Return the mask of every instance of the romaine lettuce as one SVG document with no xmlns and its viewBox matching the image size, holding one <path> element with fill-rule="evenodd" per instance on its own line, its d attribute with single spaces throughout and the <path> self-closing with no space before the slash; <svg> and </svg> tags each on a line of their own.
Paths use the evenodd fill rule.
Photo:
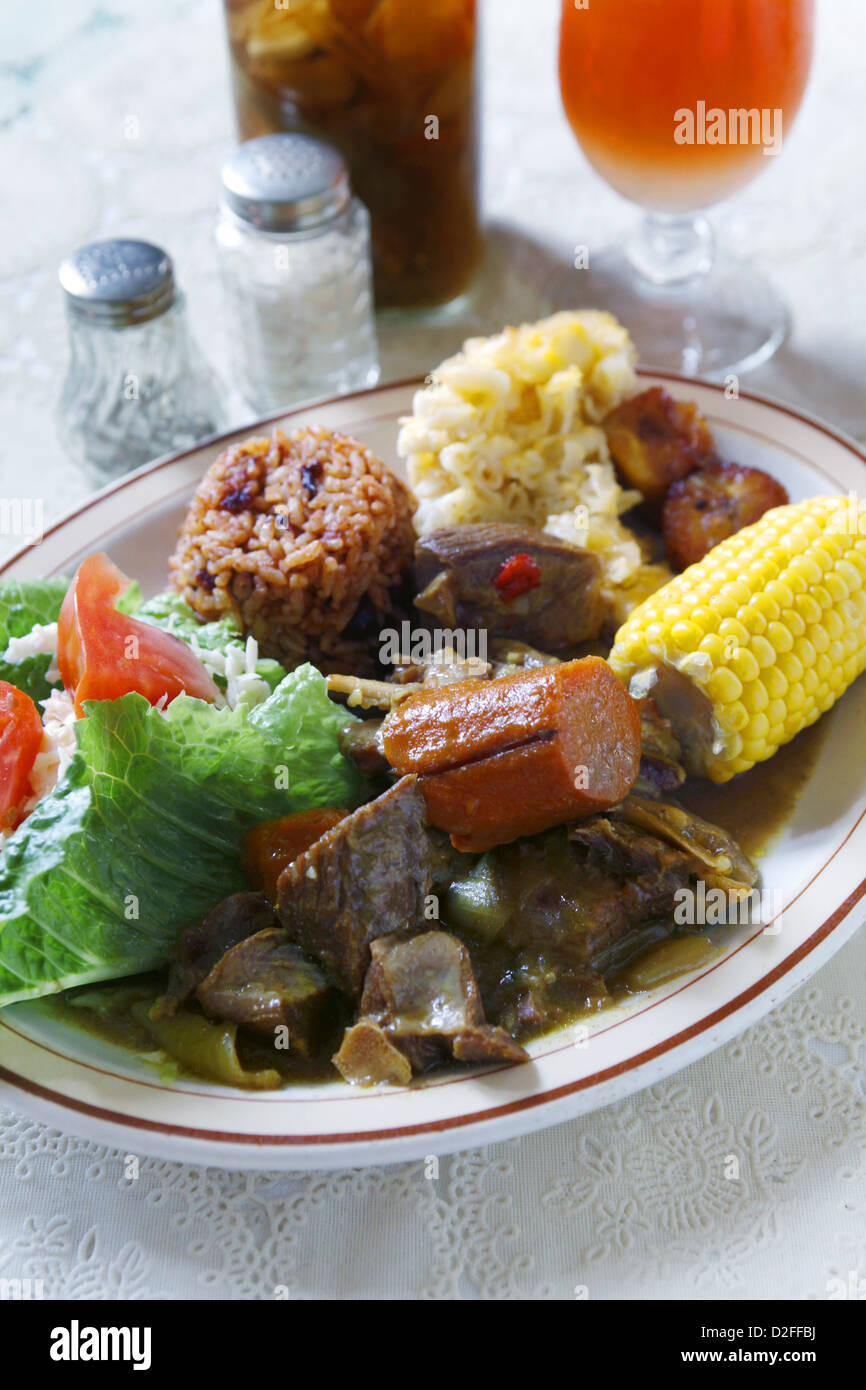
<svg viewBox="0 0 866 1390">
<path fill-rule="evenodd" d="M 45 677 L 52 659 L 47 655 L 37 655 L 13 664 L 4 658 L 10 638 L 26 637 L 37 624 L 49 624 L 57 621 L 69 581 L 63 578 L 29 581 L 6 580 L 0 584 L 0 679 L 11 683 L 27 693 L 35 700 L 46 698 L 52 689 Z"/>
<path fill-rule="evenodd" d="M 56 622 L 70 581 L 65 578 L 34 581 L 6 581 L 0 584 L 0 678 L 27 692 L 35 700 L 46 699 L 52 688 L 45 676 L 52 661 L 49 655 L 39 655 L 14 663 L 4 659 L 10 637 L 26 637 L 36 625 Z M 117 601 L 118 610 L 145 620 L 175 635 L 190 644 L 194 638 L 200 649 L 224 652 L 231 646 L 243 646 L 244 638 L 239 625 L 229 616 L 207 623 L 200 623 L 191 607 L 179 594 L 167 590 L 143 602 L 139 584 L 134 580 Z M 284 667 L 270 658 L 258 658 L 256 672 L 273 692 L 286 674 Z M 217 674 L 216 683 L 224 690 L 226 680 Z"/>
<path fill-rule="evenodd" d="M 77 724 L 78 749 L 60 784 L 17 830 L 0 858 L 0 1006 L 82 983 L 119 977 L 155 967 L 163 963 L 179 931 L 228 894 L 247 886 L 239 859 L 243 834 L 258 822 L 316 806 L 356 804 L 364 792 L 356 767 L 339 752 L 337 734 L 354 716 L 328 699 L 324 678 L 308 664 L 284 678 L 271 697 L 251 711 L 220 709 L 181 695 L 161 714 L 134 692 L 113 701 L 87 702 L 87 717 Z"/>
<path fill-rule="evenodd" d="M 243 646 L 244 639 L 240 625 L 228 616 L 206 623 L 200 623 L 190 605 L 178 594 L 167 591 L 125 610 L 139 618 L 150 622 L 189 643 L 194 639 L 200 649 L 215 650 L 225 653 L 230 646 Z M 274 659 L 260 657 L 256 663 L 256 673 L 273 691 L 285 675 L 285 668 Z M 225 680 L 217 674 L 214 678 L 221 689 L 225 686 Z"/>
<path fill-rule="evenodd" d="M 124 610 L 189 642 L 193 636 L 201 648 L 223 650 L 230 644 L 244 642 L 240 624 L 228 616 L 206 623 L 201 623 L 196 616 L 195 612 L 181 595 L 167 590 L 141 603 L 139 590 L 139 601 L 137 606 L 129 606 Z M 134 602 L 129 591 L 122 597 L 129 603 Z"/>
</svg>

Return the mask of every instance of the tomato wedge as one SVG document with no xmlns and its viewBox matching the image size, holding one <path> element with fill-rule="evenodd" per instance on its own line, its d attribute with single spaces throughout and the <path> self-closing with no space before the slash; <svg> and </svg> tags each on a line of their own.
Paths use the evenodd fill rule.
<svg viewBox="0 0 866 1390">
<path fill-rule="evenodd" d="M 135 690 L 155 705 L 165 696 L 169 702 L 182 693 L 213 702 L 218 694 L 215 684 L 188 644 L 152 625 L 116 611 L 116 599 L 129 587 L 130 581 L 102 552 L 83 560 L 63 601 L 58 626 L 58 664 L 65 687 L 74 693 L 76 714 L 83 715 L 84 701 L 113 699 Z"/>
<path fill-rule="evenodd" d="M 7 682 L 0 681 L 0 827 L 7 830 L 15 828 L 23 819 L 20 808 L 30 793 L 30 779 L 34 763 L 43 740 L 43 726 L 36 706 L 28 695 Z"/>
</svg>

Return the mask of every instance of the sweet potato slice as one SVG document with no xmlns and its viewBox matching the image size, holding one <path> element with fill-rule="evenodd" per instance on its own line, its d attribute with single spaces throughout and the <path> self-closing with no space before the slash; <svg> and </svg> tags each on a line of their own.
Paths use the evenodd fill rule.
<svg viewBox="0 0 866 1390">
<path fill-rule="evenodd" d="M 388 717 L 382 730 L 387 759 L 401 772 L 418 772 L 430 823 L 448 832 L 456 849 L 477 852 L 610 807 L 625 797 L 637 775 L 640 758 L 640 719 L 638 707 L 602 659 L 590 657 L 489 682 L 468 682 L 412 695 Z"/>
<path fill-rule="evenodd" d="M 277 883 L 284 869 L 350 813 L 345 808 L 313 808 L 286 817 L 261 823 L 248 832 L 243 842 L 242 865 L 252 887 L 265 894 L 269 901 L 275 904 L 278 896 Z"/>
</svg>

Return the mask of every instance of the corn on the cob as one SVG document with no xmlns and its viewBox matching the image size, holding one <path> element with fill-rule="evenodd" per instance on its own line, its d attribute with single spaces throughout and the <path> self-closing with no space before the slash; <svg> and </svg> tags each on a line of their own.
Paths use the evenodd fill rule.
<svg viewBox="0 0 866 1390">
<path fill-rule="evenodd" d="M 833 495 L 773 509 L 753 525 L 735 534 L 643 602 L 618 631 L 609 662 L 634 695 L 652 693 L 681 736 L 686 769 L 721 783 L 769 757 L 834 704 L 866 666 L 866 542 L 848 498 Z"/>
</svg>

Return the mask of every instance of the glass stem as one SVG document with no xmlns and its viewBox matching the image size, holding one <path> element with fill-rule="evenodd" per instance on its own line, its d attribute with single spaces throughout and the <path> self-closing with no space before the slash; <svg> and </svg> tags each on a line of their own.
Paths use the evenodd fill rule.
<svg viewBox="0 0 866 1390">
<path fill-rule="evenodd" d="M 705 217 L 698 215 L 668 215 L 648 212 L 625 244 L 627 257 L 639 274 L 658 287 L 675 287 L 706 275 L 712 267 L 715 255 L 715 240 L 711 226 Z"/>
</svg>

